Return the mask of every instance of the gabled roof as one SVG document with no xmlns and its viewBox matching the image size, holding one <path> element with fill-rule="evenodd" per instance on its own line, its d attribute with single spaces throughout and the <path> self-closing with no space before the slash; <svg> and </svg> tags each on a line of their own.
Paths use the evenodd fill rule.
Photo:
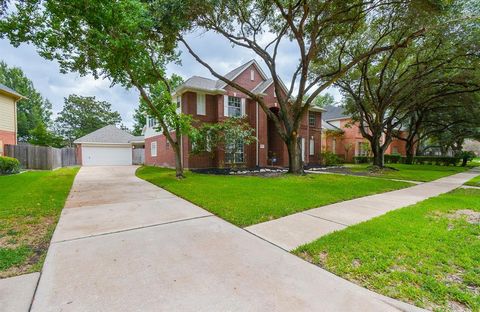
<svg viewBox="0 0 480 312">
<path fill-rule="evenodd" d="M 0 92 L 9 94 L 10 95 L 18 99 L 25 98 L 25 97 L 18 93 L 14 90 L 0 83 Z"/>
<path fill-rule="evenodd" d="M 119 144 L 127 144 L 136 139 L 136 137 L 124 130 L 119 129 L 114 125 L 108 125 L 82 137 L 74 141 L 75 144 L 82 143 L 88 143 Z"/>
<path fill-rule="evenodd" d="M 269 79 L 267 77 L 256 60 L 251 60 L 250 61 L 234 69 L 228 73 L 224 75 L 225 78 L 229 80 L 233 80 L 236 78 L 243 72 L 251 65 L 253 64 L 257 69 L 260 74 L 264 80 L 265 80 Z M 222 89 L 228 85 L 223 81 L 218 79 L 216 87 L 220 89 Z"/>
<path fill-rule="evenodd" d="M 326 106 L 325 108 L 324 106 L 325 112 L 323 113 L 323 117 L 325 121 L 335 120 L 347 118 L 351 118 L 351 116 L 345 113 L 345 109 L 343 107 L 339 106 Z"/>
<path fill-rule="evenodd" d="M 322 127 L 321 125 L 322 130 L 338 131 L 342 131 L 343 133 L 343 130 L 329 123 L 329 122 L 322 118 Z"/>
<path fill-rule="evenodd" d="M 273 79 L 271 78 L 268 79 L 262 82 L 253 89 L 251 91 L 256 94 L 260 94 L 264 92 L 273 82 Z"/>
</svg>

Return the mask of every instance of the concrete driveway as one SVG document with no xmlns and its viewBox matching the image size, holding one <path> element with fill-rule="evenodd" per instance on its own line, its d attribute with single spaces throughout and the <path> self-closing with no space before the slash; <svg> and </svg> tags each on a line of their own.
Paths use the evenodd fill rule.
<svg viewBox="0 0 480 312">
<path fill-rule="evenodd" d="M 415 307 L 378 295 L 327 272 L 249 233 L 166 191 L 135 177 L 135 167 L 83 167 L 78 174 L 54 235 L 33 302 L 32 311 L 353 311 L 415 311 Z"/>
</svg>

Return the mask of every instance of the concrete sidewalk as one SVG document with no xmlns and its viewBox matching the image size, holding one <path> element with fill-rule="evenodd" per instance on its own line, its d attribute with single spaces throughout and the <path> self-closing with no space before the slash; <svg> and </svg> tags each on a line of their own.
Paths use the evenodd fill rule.
<svg viewBox="0 0 480 312">
<path fill-rule="evenodd" d="M 401 208 L 450 191 L 461 186 L 466 182 L 480 174 L 480 168 L 475 168 L 470 171 L 446 177 L 430 182 L 424 183 L 403 189 L 341 202 L 305 211 L 274 220 L 247 227 L 246 230 L 286 250 L 292 250 L 299 246 L 310 242 L 334 231 L 341 230 L 348 226 L 362 222 L 381 215 L 393 210 Z"/>
<path fill-rule="evenodd" d="M 83 167 L 77 176 L 70 196 L 61 217 L 48 253 L 32 306 L 32 311 L 318 311 L 413 311 L 420 310 L 410 305 L 379 295 L 340 278 L 208 213 L 204 210 L 134 176 L 135 167 Z"/>
</svg>

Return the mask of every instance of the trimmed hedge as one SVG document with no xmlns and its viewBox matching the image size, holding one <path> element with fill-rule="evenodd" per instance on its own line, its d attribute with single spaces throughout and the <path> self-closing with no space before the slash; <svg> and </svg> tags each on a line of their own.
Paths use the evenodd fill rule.
<svg viewBox="0 0 480 312">
<path fill-rule="evenodd" d="M 20 162 L 15 158 L 10 157 L 0 156 L 0 175 L 18 173 L 20 170 Z"/>
<path fill-rule="evenodd" d="M 413 164 L 422 164 L 443 165 L 447 166 L 451 165 L 456 166 L 462 159 L 461 157 L 439 156 L 415 156 L 413 159 Z M 384 157 L 384 162 L 391 164 L 401 163 L 405 163 L 406 157 L 397 154 L 391 155 L 386 154 Z M 373 157 L 361 156 L 354 156 L 354 162 L 358 164 L 369 163 L 373 161 Z"/>
<path fill-rule="evenodd" d="M 372 157 L 364 156 L 356 156 L 354 157 L 354 161 L 356 164 L 360 164 L 369 163 L 373 161 L 373 159 Z"/>
<path fill-rule="evenodd" d="M 328 151 L 326 152 L 322 152 L 320 158 L 321 156 L 321 161 L 322 165 L 324 165 L 328 166 L 342 164 L 343 162 L 343 160 L 340 156 Z"/>
</svg>

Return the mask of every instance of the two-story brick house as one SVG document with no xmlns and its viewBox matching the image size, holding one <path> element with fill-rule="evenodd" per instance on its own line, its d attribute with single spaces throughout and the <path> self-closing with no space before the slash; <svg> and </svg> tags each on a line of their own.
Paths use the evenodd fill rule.
<svg viewBox="0 0 480 312">
<path fill-rule="evenodd" d="M 369 154 L 368 141 L 362 136 L 358 123 L 352 121 L 352 117 L 346 113 L 343 107 L 339 106 L 330 106 L 325 107 L 325 111 L 322 116 L 323 127 L 324 129 L 323 138 L 323 142 L 322 147 L 323 151 L 330 151 L 340 156 L 349 162 L 353 161 L 355 156 L 368 156 Z M 385 152 L 385 154 L 399 154 L 405 157 L 406 151 L 406 146 L 405 142 L 394 138 Z"/>
<path fill-rule="evenodd" d="M 181 142 L 182 161 L 185 168 L 209 168 L 229 166 L 233 163 L 248 167 L 283 166 L 288 166 L 288 154 L 286 146 L 280 138 L 273 125 L 257 102 L 222 81 L 197 76 L 193 76 L 178 87 L 173 95 L 181 112 L 192 115 L 196 125 L 203 122 L 216 123 L 231 117 L 244 117 L 251 127 L 255 130 L 256 142 L 245 146 L 235 155 L 231 155 L 228 151 L 218 149 L 212 153 L 201 155 L 191 155 L 192 146 L 188 136 L 182 137 Z M 273 80 L 264 73 L 256 61 L 252 60 L 229 72 L 225 77 L 239 84 L 264 98 L 268 106 L 273 112 L 278 113 L 279 109 L 274 89 Z M 145 142 L 145 164 L 152 165 L 174 167 L 174 152 L 163 134 L 156 131 L 156 121 L 152 118 L 147 118 L 147 124 L 144 130 Z M 302 150 L 302 158 L 305 164 L 315 164 L 319 161 L 321 142 L 321 108 L 312 108 L 302 123 L 300 129 L 300 139 Z M 284 86 L 280 92 L 286 93 Z M 273 158 L 277 161 L 272 163 Z"/>
</svg>

